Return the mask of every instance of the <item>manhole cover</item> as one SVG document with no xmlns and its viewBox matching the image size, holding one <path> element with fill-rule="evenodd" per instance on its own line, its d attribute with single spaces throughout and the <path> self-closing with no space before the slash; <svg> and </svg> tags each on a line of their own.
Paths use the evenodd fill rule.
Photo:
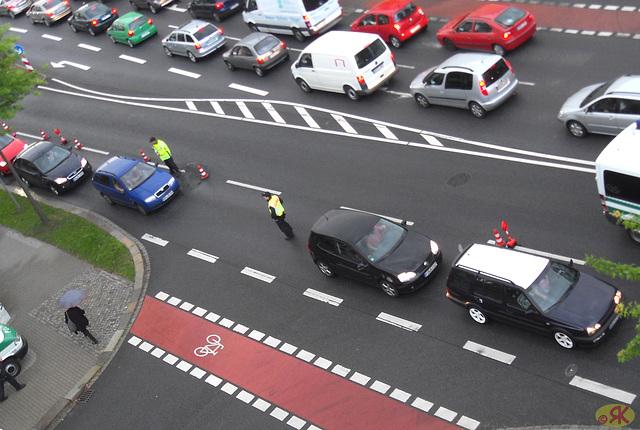
<svg viewBox="0 0 640 430">
<path fill-rule="evenodd" d="M 87 403 L 95 391 L 96 390 L 90 389 L 85 389 L 80 395 L 77 399 L 77 402 L 86 403 Z"/>
<path fill-rule="evenodd" d="M 565 376 L 570 377 L 574 376 L 577 372 L 578 366 L 575 364 L 570 364 L 565 370 Z"/>
<path fill-rule="evenodd" d="M 467 182 L 468 182 L 471 177 L 472 176 L 468 173 L 458 173 L 450 178 L 447 182 L 447 185 L 452 187 L 456 187 L 462 185 L 463 185 Z"/>
</svg>

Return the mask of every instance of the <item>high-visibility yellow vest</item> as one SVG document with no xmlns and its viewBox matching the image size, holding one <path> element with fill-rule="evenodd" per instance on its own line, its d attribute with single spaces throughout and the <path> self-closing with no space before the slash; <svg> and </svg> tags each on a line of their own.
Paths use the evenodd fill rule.
<svg viewBox="0 0 640 430">
<path fill-rule="evenodd" d="M 158 139 L 154 145 L 153 146 L 154 150 L 162 161 L 167 160 L 165 159 L 171 158 L 171 152 L 167 144 L 163 141 Z"/>
<path fill-rule="evenodd" d="M 270 208 L 274 208 L 277 217 L 278 216 L 282 216 L 284 213 L 284 208 L 280 201 L 280 200 L 277 195 L 272 195 L 268 203 L 268 207 Z"/>
</svg>

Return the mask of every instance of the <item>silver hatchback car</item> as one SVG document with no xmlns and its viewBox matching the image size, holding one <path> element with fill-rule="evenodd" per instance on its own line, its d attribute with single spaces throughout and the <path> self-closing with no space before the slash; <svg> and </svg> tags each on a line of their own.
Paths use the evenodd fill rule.
<svg viewBox="0 0 640 430">
<path fill-rule="evenodd" d="M 640 75 L 624 75 L 612 81 L 588 86 L 582 89 L 567 99 L 563 105 L 558 115 L 558 119 L 563 122 L 573 136 L 583 138 L 589 133 L 594 133 L 610 135 L 616 135 L 635 121 L 640 118 Z"/>
<path fill-rule="evenodd" d="M 225 45 L 226 38 L 223 34 L 223 30 L 210 23 L 200 20 L 193 20 L 173 31 L 161 41 L 167 56 L 179 55 L 186 56 L 193 62 L 210 54 Z"/>
<path fill-rule="evenodd" d="M 410 91 L 416 102 L 422 107 L 427 109 L 431 104 L 469 109 L 476 118 L 484 118 L 487 112 L 496 108 L 510 98 L 515 92 L 518 85 L 518 81 L 509 62 L 500 56 L 493 54 L 471 53 L 462 53 L 454 55 L 438 66 L 430 68 L 416 76 L 410 86 Z"/>
<path fill-rule="evenodd" d="M 40 22 L 45 24 L 46 26 L 50 26 L 54 23 L 66 18 L 73 13 L 68 0 L 39 0 L 30 7 L 26 14 L 28 21 L 33 24 Z"/>
<path fill-rule="evenodd" d="M 0 15 L 5 15 L 9 16 L 14 19 L 21 13 L 29 8 L 32 4 L 32 0 L 0 0 Z"/>
</svg>

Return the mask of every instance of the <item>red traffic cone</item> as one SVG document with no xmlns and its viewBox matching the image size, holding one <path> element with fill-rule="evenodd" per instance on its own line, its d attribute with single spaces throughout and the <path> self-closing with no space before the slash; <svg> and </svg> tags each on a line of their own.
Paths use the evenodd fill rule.
<svg viewBox="0 0 640 430">
<path fill-rule="evenodd" d="M 74 143 L 77 149 L 82 149 L 82 145 L 75 137 L 74 139 L 73 138 L 74 142 Z"/>
<path fill-rule="evenodd" d="M 148 156 L 142 151 L 144 150 L 140 150 L 140 152 L 144 161 L 146 162 L 150 162 L 150 160 Z"/>
<path fill-rule="evenodd" d="M 506 246 L 509 248 L 514 248 L 517 244 L 517 243 L 516 239 L 511 237 L 509 234 L 508 230 L 508 226 L 506 222 L 502 221 L 501 227 L 506 234 L 508 239 Z"/>
<path fill-rule="evenodd" d="M 47 134 L 41 129 L 40 128 L 40 133 L 43 139 L 44 140 L 48 140 L 49 138 Z"/>
<path fill-rule="evenodd" d="M 9 131 L 10 129 L 6 123 L 2 122 L 2 126 L 4 130 Z M 12 133 L 11 133 L 13 137 L 16 137 L 16 133 L 14 132 Z"/>
<path fill-rule="evenodd" d="M 61 134 L 60 130 L 56 128 L 54 131 L 60 138 L 62 144 L 66 144 L 67 143 L 67 139 Z"/>
<path fill-rule="evenodd" d="M 505 244 L 505 243 L 500 235 L 497 230 L 498 229 L 494 229 L 495 243 L 495 245 L 499 247 L 503 247 Z"/>
<path fill-rule="evenodd" d="M 198 167 L 198 168 L 201 175 L 201 179 L 205 179 L 209 176 L 208 173 L 207 174 L 199 164 Z"/>
</svg>

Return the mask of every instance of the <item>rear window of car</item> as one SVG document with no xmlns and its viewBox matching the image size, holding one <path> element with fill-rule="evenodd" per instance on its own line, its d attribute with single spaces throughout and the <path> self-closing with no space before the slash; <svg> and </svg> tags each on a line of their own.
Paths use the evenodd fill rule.
<svg viewBox="0 0 640 430">
<path fill-rule="evenodd" d="M 355 55 L 356 64 L 360 70 L 367 65 L 372 62 L 386 51 L 387 47 L 381 40 L 382 39 L 377 39 L 361 51 Z"/>
<path fill-rule="evenodd" d="M 407 18 L 413 14 L 416 10 L 417 9 L 416 5 L 412 3 L 408 3 L 408 4 L 394 14 L 394 18 L 393 16 L 395 22 L 399 22 Z"/>
<path fill-rule="evenodd" d="M 496 82 L 501 78 L 509 71 L 509 67 L 506 63 L 502 58 L 499 60 L 485 72 L 484 72 L 482 76 L 486 86 L 489 87 Z"/>
<path fill-rule="evenodd" d="M 313 11 L 319 8 L 323 5 L 329 1 L 330 0 L 303 0 L 304 7 L 307 12 Z"/>
<path fill-rule="evenodd" d="M 199 29 L 195 32 L 194 31 L 193 35 L 196 39 L 200 41 L 213 34 L 217 32 L 217 30 L 215 26 L 208 24 Z"/>
<path fill-rule="evenodd" d="M 510 7 L 496 17 L 495 22 L 496 22 L 505 28 L 511 27 L 512 26 L 523 17 L 527 14 L 525 11 L 516 7 Z"/>
<path fill-rule="evenodd" d="M 129 28 L 130 30 L 134 30 L 141 27 L 146 23 L 147 23 L 147 20 L 143 19 L 143 17 L 139 17 L 130 23 Z"/>
<path fill-rule="evenodd" d="M 258 55 L 262 55 L 272 50 L 278 45 L 278 41 L 274 38 L 268 37 L 259 42 L 255 45 L 255 49 L 258 54 Z"/>
<path fill-rule="evenodd" d="M 104 6 L 100 5 L 95 5 L 85 10 L 85 13 L 88 18 L 92 18 L 98 16 L 99 16 L 106 12 L 107 9 Z"/>
</svg>

